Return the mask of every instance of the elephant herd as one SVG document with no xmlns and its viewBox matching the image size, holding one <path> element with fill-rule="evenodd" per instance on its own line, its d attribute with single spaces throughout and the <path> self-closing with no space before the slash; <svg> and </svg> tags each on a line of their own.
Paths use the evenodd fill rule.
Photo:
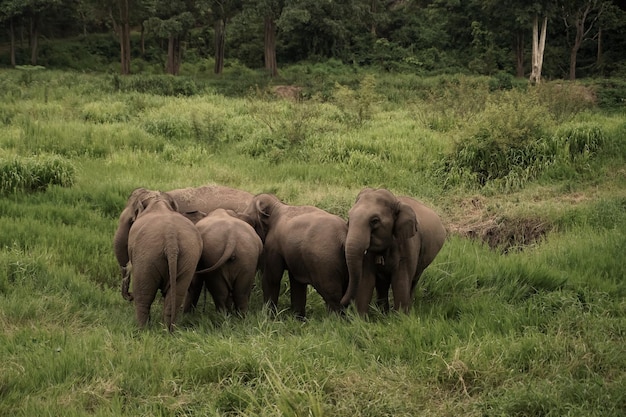
<svg viewBox="0 0 626 417">
<path fill-rule="evenodd" d="M 323 299 L 329 311 L 341 312 L 353 302 L 359 315 L 366 315 L 375 290 L 377 306 L 383 311 L 389 311 L 389 289 L 393 292 L 393 309 L 408 313 L 418 279 L 440 250 L 446 238 L 446 231 L 439 217 L 434 211 L 415 199 L 396 196 L 386 189 L 365 188 L 358 195 L 348 215 L 348 221 L 314 206 L 293 206 L 284 203 L 273 194 L 253 194 L 217 184 L 162 192 L 138 188 L 132 192 L 120 216 L 114 239 L 114 250 L 122 275 L 122 297 L 134 302 L 137 322 L 141 328 L 147 323 L 151 305 L 160 289 L 164 297 L 163 321 L 172 332 L 178 310 L 193 311 L 204 287 L 208 290 L 218 311 L 246 313 L 257 270 L 261 271 L 263 301 L 273 310 L 277 306 L 283 272 L 288 271 L 292 310 L 297 317 L 304 318 L 308 285 L 312 285 Z"/>
</svg>

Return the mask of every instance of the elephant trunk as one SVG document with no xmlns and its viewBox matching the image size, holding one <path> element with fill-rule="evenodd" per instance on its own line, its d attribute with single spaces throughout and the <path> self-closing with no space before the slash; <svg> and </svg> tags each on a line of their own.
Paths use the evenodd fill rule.
<svg viewBox="0 0 626 417">
<path fill-rule="evenodd" d="M 342 306 L 346 306 L 355 298 L 358 286 L 362 276 L 364 256 L 369 246 L 369 234 L 358 230 L 351 225 L 346 238 L 345 253 L 349 276 L 349 280 L 348 287 L 341 301 Z M 369 233 L 369 228 L 366 229 Z"/>
<path fill-rule="evenodd" d="M 129 262 L 128 245 L 128 241 L 129 233 L 131 225 L 130 221 L 123 221 L 121 217 L 120 223 L 114 237 L 113 243 L 114 249 L 114 253 L 119 265 L 121 273 L 123 277 L 127 274 L 125 270 Z M 124 213 L 121 215 L 124 216 Z"/>
</svg>

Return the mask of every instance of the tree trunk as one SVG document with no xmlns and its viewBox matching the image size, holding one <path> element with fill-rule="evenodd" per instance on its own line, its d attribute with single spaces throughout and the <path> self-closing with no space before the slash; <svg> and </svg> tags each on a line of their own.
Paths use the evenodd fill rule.
<svg viewBox="0 0 626 417">
<path fill-rule="evenodd" d="M 10 18 L 10 26 L 9 30 L 10 42 L 10 56 L 11 66 L 14 67 L 16 66 L 16 59 L 15 48 L 16 50 L 15 41 L 15 36 L 14 29 L 13 18 Z"/>
<path fill-rule="evenodd" d="M 601 64 L 602 58 L 602 28 L 599 28 L 598 32 L 597 43 L 597 57 L 596 62 L 598 66 Z"/>
<path fill-rule="evenodd" d="M 179 74 L 181 58 L 181 53 L 180 40 L 177 35 L 171 35 L 168 39 L 168 55 L 167 66 L 166 70 L 168 74 L 175 75 Z"/>
<path fill-rule="evenodd" d="M 373 37 L 377 37 L 377 28 L 375 16 L 378 10 L 377 9 L 377 0 L 371 0 L 370 10 L 372 18 L 372 20 L 370 28 L 370 32 Z"/>
<path fill-rule="evenodd" d="M 180 48 L 179 44 L 180 42 L 178 38 L 174 35 L 170 35 L 168 42 L 168 54 L 167 69 L 167 73 L 173 75 L 178 75 L 179 69 Z"/>
<path fill-rule="evenodd" d="M 548 18 L 545 16 L 542 23 L 541 33 L 539 33 L 539 16 L 535 15 L 533 26 L 532 60 L 532 68 L 530 78 L 530 82 L 534 84 L 539 84 L 541 81 L 541 75 L 543 60 L 546 38 L 547 22 Z"/>
<path fill-rule="evenodd" d="M 145 57 L 145 27 L 143 23 L 143 21 L 141 25 L 140 42 L 140 46 L 141 56 L 144 57 Z"/>
<path fill-rule="evenodd" d="M 276 24 L 272 16 L 266 16 L 264 20 L 264 52 L 265 68 L 272 78 L 278 76 L 276 57 Z"/>
<path fill-rule="evenodd" d="M 38 51 L 38 17 L 36 16 L 31 18 L 30 36 L 31 56 L 31 65 L 37 65 Z"/>
<path fill-rule="evenodd" d="M 577 53 L 580 47 L 580 43 L 577 36 L 574 46 L 572 46 L 570 53 L 569 77 L 569 81 L 574 81 L 576 78 L 577 55 Z"/>
<path fill-rule="evenodd" d="M 522 31 L 518 30 L 516 34 L 516 43 L 515 47 L 516 55 L 516 76 L 520 78 L 524 78 L 524 35 Z"/>
<path fill-rule="evenodd" d="M 121 74 L 126 75 L 130 74 L 130 62 L 131 58 L 130 49 L 130 33 L 129 10 L 129 0 L 122 0 L 119 4 L 120 23 L 119 26 L 120 48 L 121 52 Z"/>
<path fill-rule="evenodd" d="M 215 63 L 214 68 L 214 74 L 222 74 L 224 66 L 225 42 L 225 21 L 222 19 L 216 19 L 214 26 L 214 38 L 215 54 L 214 59 Z"/>
</svg>

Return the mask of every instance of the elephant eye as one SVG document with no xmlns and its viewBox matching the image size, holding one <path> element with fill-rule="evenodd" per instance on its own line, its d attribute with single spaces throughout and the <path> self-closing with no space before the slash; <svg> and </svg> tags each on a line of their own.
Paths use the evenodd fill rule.
<svg viewBox="0 0 626 417">
<path fill-rule="evenodd" d="M 370 227 L 374 228 L 378 226 L 380 223 L 380 219 L 378 217 L 374 217 L 370 219 Z"/>
</svg>

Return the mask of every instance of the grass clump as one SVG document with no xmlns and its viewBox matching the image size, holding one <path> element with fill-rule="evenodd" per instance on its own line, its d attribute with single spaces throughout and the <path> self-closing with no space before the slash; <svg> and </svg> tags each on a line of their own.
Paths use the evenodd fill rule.
<svg viewBox="0 0 626 417">
<path fill-rule="evenodd" d="M 515 191 L 523 188 L 530 182 L 537 179 L 545 172 L 555 173 L 566 170 L 568 175 L 586 170 L 589 162 L 608 142 L 607 136 L 603 128 L 597 124 L 576 122 L 557 126 L 557 117 L 551 109 L 542 103 L 540 95 L 514 90 L 494 97 L 487 105 L 484 111 L 478 115 L 476 123 L 468 127 L 469 135 L 456 142 L 451 153 L 445 156 L 434 170 L 447 186 L 463 185 L 472 188 L 491 188 L 500 191 Z"/>
<path fill-rule="evenodd" d="M 346 416 L 552 415 L 619 416 L 625 415 L 626 354 L 626 283 L 622 258 L 626 250 L 625 133 L 624 117 L 600 111 L 563 110 L 517 80 L 461 76 L 419 77 L 414 74 L 376 74 L 376 95 L 369 103 L 360 95 L 363 72 L 342 71 L 339 65 L 287 67 L 278 83 L 303 87 L 305 95 L 289 101 L 270 93 L 266 76 L 232 67 L 217 79 L 198 67 L 193 82 L 224 93 L 216 94 L 203 87 L 190 96 L 161 95 L 159 88 L 112 92 L 111 75 L 34 71 L 28 79 L 11 70 L 0 72 L 0 148 L 10 172 L 51 158 L 74 167 L 71 186 L 49 185 L 42 193 L 11 186 L 0 200 L 0 405 L 0 415 L 118 415 Z M 163 296 L 156 296 L 150 324 L 143 332 L 136 329 L 134 306 L 120 297 L 120 272 L 111 246 L 119 216 L 131 191 L 137 187 L 166 190 L 215 183 L 255 192 L 272 192 L 291 205 L 311 204 L 346 218 L 361 187 L 381 187 L 420 199 L 440 214 L 450 234 L 443 248 L 417 284 L 414 305 L 409 314 L 384 314 L 373 307 L 368 319 L 358 318 L 350 308 L 345 317 L 329 315 L 320 296 L 311 288 L 307 294 L 307 322 L 291 317 L 289 278 L 283 278 L 276 314 L 270 315 L 263 302 L 261 281 L 253 289 L 249 314 L 245 318 L 217 314 L 210 295 L 193 314 L 182 315 L 173 335 L 162 327 Z M 441 155 L 472 181 L 445 184 L 432 175 Z M 483 150 L 480 161 L 467 157 L 464 161 L 493 170 L 481 186 L 471 165 L 453 165 L 458 149 Z M 515 186 L 507 169 L 523 163 L 533 167 L 536 159 L 545 164 Z M 332 96 L 334 82 L 348 86 L 345 107 Z M 497 160 L 502 154 L 523 156 L 510 162 Z"/>
<path fill-rule="evenodd" d="M 183 76 L 178 77 L 167 75 L 132 75 L 123 77 L 116 74 L 111 77 L 111 83 L 114 91 L 125 92 L 135 92 L 167 96 L 192 96 L 198 94 L 202 88 L 191 78 Z"/>
<path fill-rule="evenodd" d="M 76 170 L 73 164 L 69 161 L 61 157 L 52 155 L 47 156 L 29 157 L 13 157 L 0 159 L 0 194 L 5 194 L 21 192 L 33 192 L 46 190 L 50 185 L 58 185 L 64 187 L 71 187 L 75 180 Z"/>
</svg>

